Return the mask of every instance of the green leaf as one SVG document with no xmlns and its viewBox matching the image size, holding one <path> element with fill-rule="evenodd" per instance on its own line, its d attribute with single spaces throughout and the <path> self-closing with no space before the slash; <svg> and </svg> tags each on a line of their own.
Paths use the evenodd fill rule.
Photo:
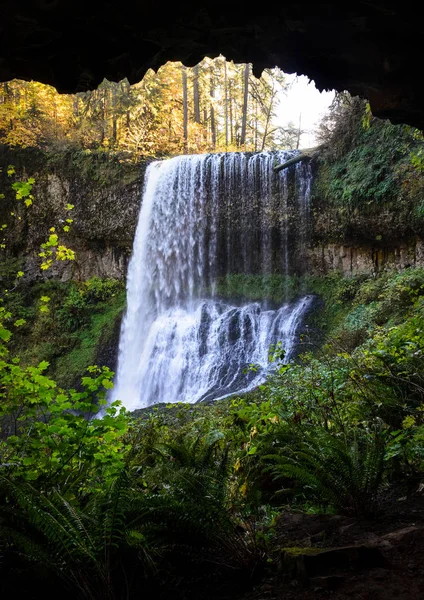
<svg viewBox="0 0 424 600">
<path fill-rule="evenodd" d="M 58 242 L 58 238 L 57 234 L 53 233 L 54 234 L 50 235 L 47 243 L 48 246 L 56 246 Z"/>
<path fill-rule="evenodd" d="M 10 331 L 4 328 L 0 327 L 0 339 L 4 341 L 8 341 L 12 335 Z"/>
</svg>

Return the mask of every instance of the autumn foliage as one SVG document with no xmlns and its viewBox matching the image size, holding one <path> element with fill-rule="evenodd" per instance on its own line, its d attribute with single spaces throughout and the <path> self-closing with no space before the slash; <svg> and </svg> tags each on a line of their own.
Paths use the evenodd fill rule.
<svg viewBox="0 0 424 600">
<path fill-rule="evenodd" d="M 236 65 L 220 57 L 213 60 L 206 58 L 198 65 L 188 69 L 180 63 L 168 63 L 155 73 L 150 69 L 141 82 L 131 86 L 126 79 L 117 83 L 104 80 L 97 90 L 70 95 L 60 94 L 53 88 L 39 83 L 15 80 L 0 85 L 0 143 L 16 146 L 58 147 L 69 144 L 75 144 L 86 149 L 101 149 L 118 151 L 135 158 L 144 155 L 166 155 L 212 151 L 229 151 L 240 150 L 257 151 L 279 147 L 294 147 L 298 131 L 293 127 L 283 128 L 276 123 L 276 111 L 279 99 L 287 86 L 282 72 L 277 69 L 266 69 L 259 80 L 252 75 L 250 65 Z"/>
</svg>

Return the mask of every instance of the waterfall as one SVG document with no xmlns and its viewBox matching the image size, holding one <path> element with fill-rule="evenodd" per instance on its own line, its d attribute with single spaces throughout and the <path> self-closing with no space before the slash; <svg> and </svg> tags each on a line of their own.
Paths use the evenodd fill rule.
<svg viewBox="0 0 424 600">
<path fill-rule="evenodd" d="M 112 397 L 121 399 L 129 410 L 161 402 L 193 402 L 216 398 L 251 389 L 263 381 L 269 368 L 268 354 L 271 345 L 281 341 L 288 361 L 294 349 L 296 332 L 310 300 L 307 296 L 292 304 L 272 307 L 260 302 L 228 302 L 217 293 L 217 282 L 235 274 L 271 275 L 276 273 L 288 275 L 292 267 L 289 218 L 289 203 L 295 204 L 305 223 L 309 206 L 310 172 L 295 170 L 295 198 L 289 195 L 288 169 L 276 174 L 273 165 L 288 159 L 290 152 L 253 154 L 241 153 L 183 156 L 149 164 L 146 174 L 145 187 L 127 280 L 127 309 L 121 329 L 117 375 Z M 304 246 L 304 232 L 297 241 Z"/>
</svg>

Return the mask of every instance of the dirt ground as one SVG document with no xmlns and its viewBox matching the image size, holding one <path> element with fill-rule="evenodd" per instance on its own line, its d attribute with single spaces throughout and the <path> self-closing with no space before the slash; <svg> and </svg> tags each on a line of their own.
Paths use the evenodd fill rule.
<svg viewBox="0 0 424 600">
<path fill-rule="evenodd" d="M 328 598 L 335 600 L 424 600 L 424 490 L 419 486 L 407 496 L 393 497 L 387 500 L 372 520 L 332 515 L 309 515 L 293 513 L 283 514 L 278 521 L 272 562 L 267 573 L 258 586 L 250 593 L 244 596 L 242 600 L 318 600 Z"/>
</svg>

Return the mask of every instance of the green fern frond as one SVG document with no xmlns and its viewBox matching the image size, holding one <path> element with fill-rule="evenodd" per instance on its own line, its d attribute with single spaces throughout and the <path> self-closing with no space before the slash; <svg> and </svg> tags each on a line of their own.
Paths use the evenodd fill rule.
<svg viewBox="0 0 424 600">
<path fill-rule="evenodd" d="M 323 429 L 316 428 L 315 430 L 300 429 L 290 435 L 290 445 L 285 445 L 278 449 L 278 453 L 262 455 L 263 471 L 272 474 L 274 480 L 291 479 L 296 481 L 313 495 L 318 502 L 330 505 L 342 512 L 355 513 L 368 512 L 378 492 L 384 473 L 384 464 L 385 442 L 383 436 L 378 432 L 371 434 L 362 431 L 353 431 L 349 437 L 339 437 Z"/>
</svg>

